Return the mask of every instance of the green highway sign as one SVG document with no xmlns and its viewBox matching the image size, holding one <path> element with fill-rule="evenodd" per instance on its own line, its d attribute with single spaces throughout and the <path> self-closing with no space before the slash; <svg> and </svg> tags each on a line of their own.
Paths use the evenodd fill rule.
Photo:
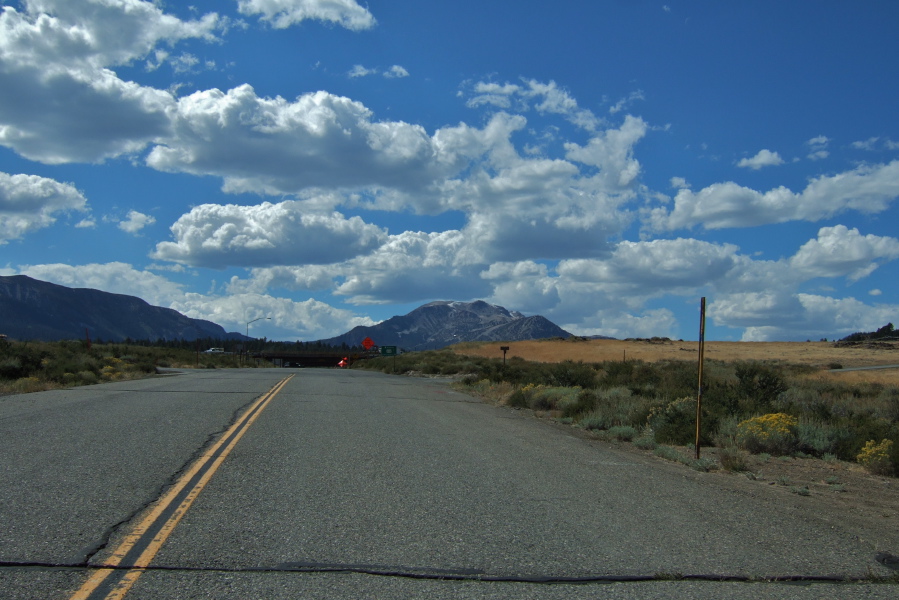
<svg viewBox="0 0 899 600">
<path fill-rule="evenodd" d="M 381 355 L 386 356 L 395 356 L 397 353 L 397 346 L 380 346 L 379 350 Z"/>
</svg>

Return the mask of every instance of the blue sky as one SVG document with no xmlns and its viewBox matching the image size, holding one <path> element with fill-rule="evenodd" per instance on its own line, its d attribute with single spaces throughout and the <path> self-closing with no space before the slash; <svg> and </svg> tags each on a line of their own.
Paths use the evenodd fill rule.
<svg viewBox="0 0 899 600">
<path fill-rule="evenodd" d="M 250 334 L 285 340 L 317 340 L 402 314 L 431 300 L 484 300 L 529 314 L 542 314 L 574 334 L 697 339 L 699 298 L 708 297 L 707 339 L 748 341 L 830 339 L 896 322 L 899 195 L 899 5 L 892 1 L 738 2 L 379 0 L 206 0 L 189 3 L 133 0 L 3 0 L 0 18 L 0 273 L 126 294 L 243 332 L 254 318 Z"/>
</svg>

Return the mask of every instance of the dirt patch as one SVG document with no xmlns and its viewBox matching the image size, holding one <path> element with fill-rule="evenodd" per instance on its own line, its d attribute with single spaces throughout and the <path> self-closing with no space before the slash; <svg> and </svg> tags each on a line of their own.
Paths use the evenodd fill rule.
<svg viewBox="0 0 899 600">
<path fill-rule="evenodd" d="M 881 550 L 899 551 L 899 479 L 872 475 L 855 463 L 809 458 L 749 456 L 747 460 L 747 471 L 739 472 L 716 470 L 702 475 L 730 488 L 734 486 L 754 495 L 763 495 L 774 500 L 815 511 L 815 517 L 857 531 L 857 535 L 866 537 Z M 628 444 L 619 444 L 620 449 L 635 453 L 641 453 L 650 458 L 671 464 L 675 464 Z M 701 448 L 701 457 L 717 459 L 718 448 Z M 685 457 L 695 457 L 694 451 L 687 448 L 677 448 Z M 685 465 L 676 465 L 688 472 L 692 469 Z"/>
</svg>

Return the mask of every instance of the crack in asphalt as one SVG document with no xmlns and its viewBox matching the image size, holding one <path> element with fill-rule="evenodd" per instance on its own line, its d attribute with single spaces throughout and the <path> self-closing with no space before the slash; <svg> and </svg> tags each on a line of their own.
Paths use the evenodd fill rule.
<svg viewBox="0 0 899 600">
<path fill-rule="evenodd" d="M 94 566 L 90 561 L 109 546 L 111 540 L 120 529 L 126 526 L 162 498 L 166 491 L 178 482 L 181 477 L 203 454 L 212 445 L 239 420 L 246 411 L 261 395 L 251 399 L 245 404 L 237 408 L 233 413 L 230 420 L 220 430 L 208 434 L 206 439 L 188 458 L 185 463 L 157 488 L 155 494 L 149 499 L 144 502 L 123 519 L 106 529 L 96 544 L 86 547 L 83 551 L 84 559 L 77 564 L 59 566 L 80 566 L 90 568 Z M 4 562 L 0 561 L 0 566 L 5 566 Z"/>
<path fill-rule="evenodd" d="M 769 576 L 717 574 L 658 573 L 643 575 L 589 574 L 565 576 L 561 575 L 521 574 L 513 575 L 490 574 L 476 569 L 415 568 L 411 567 L 320 563 L 284 563 L 271 567 L 196 567 L 161 565 L 149 565 L 140 569 L 146 572 L 161 572 L 255 574 L 277 573 L 318 574 L 356 574 L 407 579 L 496 583 L 563 584 L 616 583 L 641 582 L 691 582 L 796 584 L 809 585 L 818 583 L 841 584 L 854 584 L 873 583 L 894 584 L 899 583 L 899 576 L 881 576 L 871 573 L 865 576 L 798 574 Z M 134 569 L 133 565 L 105 565 L 101 564 L 0 561 L 0 569 L 94 570 L 99 569 L 126 571 Z"/>
</svg>

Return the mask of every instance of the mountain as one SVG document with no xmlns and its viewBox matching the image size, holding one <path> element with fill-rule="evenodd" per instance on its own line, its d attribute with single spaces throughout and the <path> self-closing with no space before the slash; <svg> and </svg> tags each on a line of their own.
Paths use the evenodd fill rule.
<svg viewBox="0 0 899 600">
<path fill-rule="evenodd" d="M 435 349 L 466 341 L 515 341 L 572 336 L 542 316 L 526 317 L 518 312 L 511 312 L 504 308 L 481 301 L 471 303 L 444 301 L 437 301 L 422 306 L 403 316 L 395 316 L 377 325 L 356 327 L 343 335 L 321 341 L 325 344 L 359 346 L 362 340 L 369 336 L 378 346 L 396 346 L 408 351 Z"/>
<path fill-rule="evenodd" d="M 118 342 L 129 338 L 133 340 L 193 340 L 199 338 L 232 339 L 245 339 L 240 333 L 228 333 L 220 326 L 209 321 L 189 318 L 172 309 L 152 306 L 140 298 L 83 288 L 70 288 L 18 275 L 14 276 L 0 276 L 0 333 L 19 340 L 38 340 L 83 339 L 87 329 L 92 339 Z"/>
</svg>

